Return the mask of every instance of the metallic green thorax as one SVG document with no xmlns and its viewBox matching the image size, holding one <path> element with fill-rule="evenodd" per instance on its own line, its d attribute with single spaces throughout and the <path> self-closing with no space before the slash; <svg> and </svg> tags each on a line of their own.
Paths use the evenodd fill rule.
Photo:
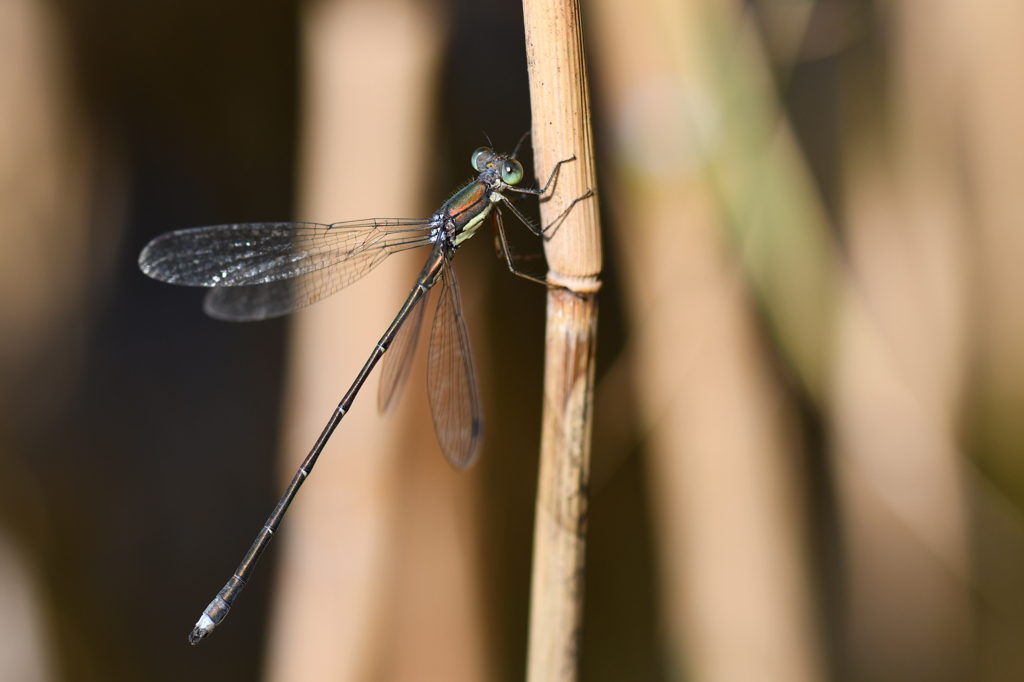
<svg viewBox="0 0 1024 682">
<path fill-rule="evenodd" d="M 442 208 L 451 220 L 450 226 L 455 229 L 449 232 L 454 246 L 458 247 L 463 242 L 473 236 L 484 220 L 490 213 L 496 201 L 501 199 L 480 180 L 472 183 L 455 194 Z"/>
<path fill-rule="evenodd" d="M 474 152 L 472 159 L 473 166 L 480 174 L 477 179 L 451 197 L 432 217 L 435 231 L 435 239 L 443 233 L 450 245 L 455 248 L 474 235 L 484 220 L 491 212 L 495 204 L 503 199 L 501 190 L 518 183 L 522 177 L 522 166 L 513 158 L 501 156 L 486 148 L 482 148 Z"/>
</svg>

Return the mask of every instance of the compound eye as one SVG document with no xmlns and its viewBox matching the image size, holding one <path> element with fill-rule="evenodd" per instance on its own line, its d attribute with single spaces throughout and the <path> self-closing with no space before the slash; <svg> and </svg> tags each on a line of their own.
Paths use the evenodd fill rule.
<svg viewBox="0 0 1024 682">
<path fill-rule="evenodd" d="M 482 147 L 473 152 L 471 159 L 471 163 L 474 169 L 478 172 L 483 172 L 489 163 L 492 162 L 495 156 L 494 152 L 488 148 Z"/>
<path fill-rule="evenodd" d="M 516 159 L 506 159 L 502 165 L 501 174 L 502 181 L 509 185 L 513 185 L 517 184 L 522 180 L 524 173 L 522 165 Z"/>
</svg>

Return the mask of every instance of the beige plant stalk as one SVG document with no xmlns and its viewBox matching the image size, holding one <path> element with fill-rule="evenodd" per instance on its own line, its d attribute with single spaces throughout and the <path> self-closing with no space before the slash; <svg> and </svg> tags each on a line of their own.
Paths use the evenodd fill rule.
<svg viewBox="0 0 1024 682">
<path fill-rule="evenodd" d="M 598 275 L 601 269 L 600 230 L 596 195 L 578 202 L 547 237 L 545 245 L 550 280 L 565 287 L 548 291 L 544 397 L 540 471 L 536 507 L 527 680 L 531 682 L 575 681 L 578 672 L 582 606 L 597 313 Z M 573 0 L 525 1 L 524 10 L 537 178 L 547 178 L 559 160 L 575 157 L 574 162 L 563 164 L 551 196 L 541 202 L 541 218 L 546 226 L 557 219 L 570 203 L 596 189 L 589 95 L 583 52 L 582 29 L 578 3 Z"/>
</svg>

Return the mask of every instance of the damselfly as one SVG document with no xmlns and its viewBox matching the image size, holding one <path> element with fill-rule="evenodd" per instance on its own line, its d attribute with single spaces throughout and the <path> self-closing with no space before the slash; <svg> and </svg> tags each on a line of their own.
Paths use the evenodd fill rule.
<svg viewBox="0 0 1024 682">
<path fill-rule="evenodd" d="M 557 163 L 543 189 L 514 187 L 523 179 L 523 168 L 513 154 L 506 156 L 481 147 L 470 158 L 478 177 L 445 202 L 428 220 L 372 219 L 331 224 L 299 223 L 259 223 L 222 225 L 174 231 L 157 237 L 144 248 L 139 259 L 140 269 L 150 277 L 173 284 L 211 288 L 204 301 L 204 311 L 216 318 L 234 321 L 260 320 L 290 313 L 339 290 L 367 274 L 392 253 L 429 245 L 432 250 L 409 296 L 349 388 L 233 576 L 205 610 L 188 638 L 193 645 L 209 634 L 223 620 L 245 584 L 302 483 L 377 362 L 384 356 L 378 405 L 384 411 L 394 402 L 408 373 L 424 314 L 424 299 L 434 284 L 442 285 L 430 338 L 427 374 L 429 401 L 436 434 L 445 458 L 458 471 L 471 465 L 479 452 L 482 432 L 481 406 L 457 284 L 451 260 L 459 246 L 475 234 L 488 216 L 493 217 L 496 246 L 513 273 L 546 284 L 544 280 L 517 270 L 507 244 L 498 204 L 503 204 L 536 235 L 543 235 L 560 223 L 576 203 L 591 195 L 590 191 L 571 202 L 547 228 L 534 227 L 502 192 L 542 195 L 548 191 L 566 159 Z"/>
</svg>

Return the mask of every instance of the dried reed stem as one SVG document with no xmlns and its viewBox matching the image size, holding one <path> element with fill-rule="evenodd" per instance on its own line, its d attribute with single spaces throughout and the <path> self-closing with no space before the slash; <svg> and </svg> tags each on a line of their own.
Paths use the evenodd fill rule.
<svg viewBox="0 0 1024 682">
<path fill-rule="evenodd" d="M 527 680 L 531 682 L 575 681 L 579 664 L 594 372 L 598 278 L 601 267 L 600 236 L 596 196 L 579 201 L 560 224 L 551 231 L 545 244 L 550 280 L 566 287 L 548 291 L 543 427 L 535 529 Z M 524 9 L 532 107 L 536 176 L 544 181 L 559 161 L 575 156 L 575 160 L 562 166 L 552 195 L 540 205 L 545 226 L 555 220 L 572 201 L 596 189 L 588 87 L 585 69 L 579 5 L 575 0 L 525 0 Z"/>
</svg>

